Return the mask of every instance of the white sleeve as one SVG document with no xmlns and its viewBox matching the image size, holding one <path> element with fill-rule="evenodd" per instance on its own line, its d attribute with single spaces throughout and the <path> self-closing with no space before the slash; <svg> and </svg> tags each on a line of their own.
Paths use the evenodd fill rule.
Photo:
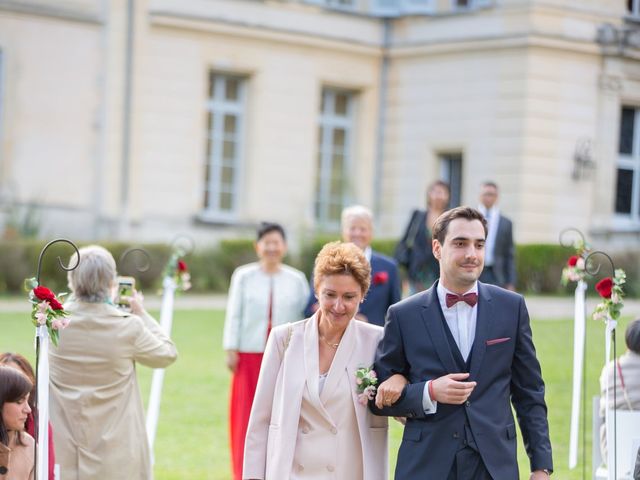
<svg viewBox="0 0 640 480">
<path fill-rule="evenodd" d="M 429 393 L 429 386 L 431 383 L 431 379 L 425 383 L 423 393 L 423 397 L 422 404 L 425 414 L 432 414 L 436 413 L 437 409 L 437 402 L 431 399 Z"/>
<path fill-rule="evenodd" d="M 231 282 L 229 290 L 223 336 L 223 346 L 224 350 L 238 350 L 240 343 L 240 330 L 243 313 L 243 307 L 242 303 L 243 293 L 243 280 L 244 276 L 240 270 L 236 269 L 231 278 Z"/>
</svg>

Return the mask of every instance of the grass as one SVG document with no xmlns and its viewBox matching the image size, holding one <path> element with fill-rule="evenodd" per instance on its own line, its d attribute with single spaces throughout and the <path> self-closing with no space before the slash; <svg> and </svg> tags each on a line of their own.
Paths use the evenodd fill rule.
<svg viewBox="0 0 640 480">
<path fill-rule="evenodd" d="M 222 480 L 230 478 L 227 425 L 228 389 L 230 376 L 225 368 L 221 340 L 224 313 L 220 311 L 201 311 L 175 311 L 173 337 L 178 347 L 180 356 L 176 364 L 167 369 L 155 449 L 155 478 L 159 480 L 206 479 Z M 549 420 L 555 467 L 554 477 L 566 480 L 582 479 L 582 457 L 586 454 L 586 477 L 591 477 L 591 398 L 598 393 L 598 379 L 604 360 L 604 329 L 601 323 L 587 320 L 587 345 L 586 374 L 587 381 L 586 452 L 580 452 L 578 468 L 569 472 L 567 465 L 572 379 L 572 362 L 573 322 L 568 319 L 532 321 L 535 340 L 547 388 L 546 398 L 549 410 Z M 0 351 L 16 351 L 24 354 L 33 361 L 33 330 L 27 313 L 0 313 Z M 393 467 L 403 428 L 393 420 L 391 429 L 390 458 Z M 140 366 L 138 370 L 143 397 L 147 399 L 152 370 Z M 522 479 L 528 479 L 528 461 L 520 440 L 519 461 Z M 618 353 L 622 353 L 624 343 L 619 332 Z M 622 333 L 629 319 L 620 322 L 618 331 Z"/>
</svg>

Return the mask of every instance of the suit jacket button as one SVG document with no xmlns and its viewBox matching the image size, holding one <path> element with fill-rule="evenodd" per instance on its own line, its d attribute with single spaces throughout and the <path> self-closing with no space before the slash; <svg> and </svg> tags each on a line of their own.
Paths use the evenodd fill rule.
<svg viewBox="0 0 640 480">
<path fill-rule="evenodd" d="M 302 472 L 304 470 L 304 466 L 302 464 L 298 464 L 297 466 L 297 470 L 300 472 Z"/>
<path fill-rule="evenodd" d="M 334 427 L 331 428 L 331 433 L 335 435 L 337 434 L 337 429 Z"/>
<path fill-rule="evenodd" d="M 466 407 L 470 407 L 471 403 L 468 401 L 466 401 L 465 405 Z"/>
<path fill-rule="evenodd" d="M 454 432 L 453 434 L 453 438 L 456 439 L 460 438 L 459 437 L 459 436 L 458 432 Z"/>
<path fill-rule="evenodd" d="M 326 467 L 329 472 L 334 472 L 335 468 L 331 465 L 329 465 Z"/>
<path fill-rule="evenodd" d="M 309 432 L 309 428 L 305 426 L 305 427 L 302 428 L 302 433 L 304 434 L 308 434 Z"/>
</svg>

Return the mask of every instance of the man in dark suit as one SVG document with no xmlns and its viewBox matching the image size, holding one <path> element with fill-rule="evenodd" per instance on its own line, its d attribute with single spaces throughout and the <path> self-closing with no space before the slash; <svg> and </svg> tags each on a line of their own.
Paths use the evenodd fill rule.
<svg viewBox="0 0 640 480">
<path fill-rule="evenodd" d="M 370 245 L 373 235 L 373 217 L 371 212 L 368 208 L 358 205 L 344 208 L 341 218 L 342 234 L 344 242 L 352 242 L 362 249 L 371 265 L 371 286 L 356 316 L 360 320 L 366 321 L 377 325 L 384 326 L 385 316 L 388 307 L 401 299 L 401 284 L 397 264 L 393 259 L 377 252 L 373 251 Z M 311 295 L 304 315 L 311 316 L 319 307 L 312 288 Z"/>
<path fill-rule="evenodd" d="M 515 408 L 531 467 L 531 480 L 547 479 L 553 467 L 542 375 L 534 348 L 527 309 L 521 295 L 477 281 L 483 268 L 486 222 L 480 211 L 467 207 L 458 207 L 441 214 L 433 228 L 433 251 L 440 264 L 440 278 L 430 289 L 412 296 L 389 308 L 384 336 L 378 348 L 374 368 L 382 381 L 375 402 L 369 404 L 374 413 L 407 418 L 403 439 L 397 458 L 396 479 L 473 480 L 515 480 L 519 478 L 516 449 L 516 429 L 510 404 Z M 395 404 L 390 400 L 391 394 L 402 391 Z"/>
<path fill-rule="evenodd" d="M 501 214 L 497 204 L 498 196 L 498 187 L 494 182 L 486 181 L 481 186 L 479 211 L 486 217 L 488 229 L 485 251 L 485 265 L 479 281 L 500 286 L 509 290 L 515 291 L 516 274 L 515 270 L 513 232 L 513 228 L 511 220 Z"/>
</svg>

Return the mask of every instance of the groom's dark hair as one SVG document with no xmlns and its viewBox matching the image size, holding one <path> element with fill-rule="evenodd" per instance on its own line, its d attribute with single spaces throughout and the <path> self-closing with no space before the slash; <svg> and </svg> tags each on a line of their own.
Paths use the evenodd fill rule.
<svg viewBox="0 0 640 480">
<path fill-rule="evenodd" d="M 637 354 L 640 354 L 640 318 L 635 320 L 628 325 L 626 329 L 625 336 L 625 341 L 628 348 L 630 350 Z"/>
<path fill-rule="evenodd" d="M 486 239 L 488 231 L 486 220 L 481 212 L 471 207 L 460 206 L 444 212 L 435 221 L 432 232 L 432 239 L 438 240 L 439 244 L 443 244 L 448 231 L 449 224 L 454 220 L 460 218 L 468 220 L 468 221 L 479 220 L 483 227 Z"/>
</svg>

